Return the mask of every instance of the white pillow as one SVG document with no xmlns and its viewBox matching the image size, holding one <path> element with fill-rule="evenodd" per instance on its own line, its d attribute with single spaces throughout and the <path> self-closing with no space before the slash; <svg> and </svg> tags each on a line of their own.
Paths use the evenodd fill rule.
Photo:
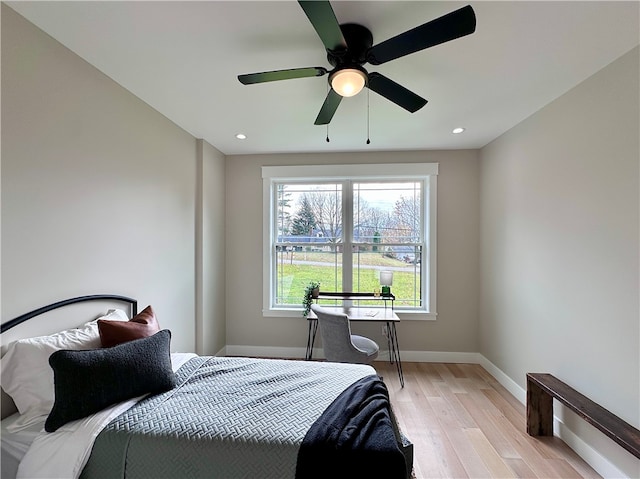
<svg viewBox="0 0 640 479">
<path fill-rule="evenodd" d="M 17 431 L 43 419 L 48 415 L 53 406 L 55 396 L 54 391 L 53 371 L 48 362 L 51 354 L 57 350 L 66 349 L 76 350 L 101 348 L 101 343 L 96 319 L 78 328 L 67 330 L 48 336 L 44 336 L 19 340 L 9 344 L 6 354 L 0 361 L 0 371 L 2 382 L 2 388 L 13 400 L 21 416 L 11 426 L 11 431 Z M 126 321 L 130 320 L 123 310 L 110 310 L 107 314 L 98 319 L 119 320 Z"/>
</svg>

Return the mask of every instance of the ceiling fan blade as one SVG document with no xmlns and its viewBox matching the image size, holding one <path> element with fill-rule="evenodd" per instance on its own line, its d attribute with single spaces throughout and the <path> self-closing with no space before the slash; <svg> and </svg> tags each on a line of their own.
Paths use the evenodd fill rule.
<svg viewBox="0 0 640 479">
<path fill-rule="evenodd" d="M 332 89 L 331 89 L 328 94 L 314 123 L 316 125 L 324 125 L 329 124 L 337 109 L 342 99 L 342 97 Z"/>
<path fill-rule="evenodd" d="M 327 50 L 335 51 L 342 49 L 346 49 L 347 45 L 339 24 L 329 1 L 311 0 L 299 0 L 298 2 L 306 14 L 321 40 Z"/>
<path fill-rule="evenodd" d="M 468 5 L 459 9 L 387 40 L 370 48 L 367 54 L 368 63 L 378 65 L 439 44 L 473 33 L 476 27 L 476 17 L 472 7 Z"/>
<path fill-rule="evenodd" d="M 248 74 L 238 75 L 238 80 L 245 85 L 274 81 L 310 77 L 317 77 L 325 75 L 328 71 L 322 67 L 309 67 L 307 68 L 300 68 L 265 72 Z"/>
<path fill-rule="evenodd" d="M 428 101 L 390 79 L 376 72 L 373 72 L 368 74 L 368 85 L 369 89 L 377 93 L 410 112 L 413 113 L 423 107 Z"/>
</svg>

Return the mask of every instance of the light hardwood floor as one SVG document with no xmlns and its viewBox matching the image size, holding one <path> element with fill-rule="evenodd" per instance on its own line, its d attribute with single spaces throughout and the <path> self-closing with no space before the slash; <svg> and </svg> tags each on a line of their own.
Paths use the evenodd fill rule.
<svg viewBox="0 0 640 479">
<path fill-rule="evenodd" d="M 414 444 L 414 473 L 416 478 L 563 478 L 594 478 L 601 477 L 559 438 L 531 438 L 526 432 L 526 408 L 479 365 L 471 364 L 417 363 L 403 362 L 405 387 L 401 388 L 395 366 L 379 360 L 374 366 L 388 387 L 394 411 L 405 434 Z"/>
</svg>

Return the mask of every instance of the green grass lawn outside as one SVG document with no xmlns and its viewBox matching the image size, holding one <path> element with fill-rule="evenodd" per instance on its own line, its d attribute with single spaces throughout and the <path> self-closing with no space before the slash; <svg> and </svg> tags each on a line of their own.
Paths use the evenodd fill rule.
<svg viewBox="0 0 640 479">
<path fill-rule="evenodd" d="M 301 263 L 284 261 L 278 264 L 278 283 L 280 288 L 278 294 L 279 304 L 302 304 L 305 287 L 310 281 L 319 281 L 321 285 L 320 290 L 324 292 L 342 292 L 342 266 L 331 264 L 326 265 L 306 263 L 321 260 L 321 253 L 314 257 L 312 253 L 308 254 L 306 260 L 303 253 L 297 253 L 294 261 L 304 261 Z M 393 270 L 393 285 L 391 289 L 396 298 L 395 306 L 416 306 L 414 299 L 420 299 L 420 285 L 416 282 L 420 276 L 414 273 L 413 266 L 397 260 L 380 256 L 382 262 L 375 264 L 367 262 L 367 266 L 378 266 L 402 268 L 408 271 L 404 271 L 397 269 Z M 378 273 L 381 268 L 368 268 L 363 267 L 358 268 L 359 276 L 353 279 L 353 292 L 360 292 L 373 293 L 376 289 L 380 292 L 380 287 Z M 371 301 L 361 301 L 360 305 L 384 305 L 382 301 L 373 300 Z"/>
</svg>

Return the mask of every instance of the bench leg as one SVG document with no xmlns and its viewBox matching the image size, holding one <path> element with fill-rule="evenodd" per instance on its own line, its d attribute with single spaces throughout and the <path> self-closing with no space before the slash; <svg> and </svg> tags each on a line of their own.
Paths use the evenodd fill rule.
<svg viewBox="0 0 640 479">
<path fill-rule="evenodd" d="M 527 433 L 532 436 L 553 436 L 553 398 L 537 385 L 527 378 Z"/>
</svg>

